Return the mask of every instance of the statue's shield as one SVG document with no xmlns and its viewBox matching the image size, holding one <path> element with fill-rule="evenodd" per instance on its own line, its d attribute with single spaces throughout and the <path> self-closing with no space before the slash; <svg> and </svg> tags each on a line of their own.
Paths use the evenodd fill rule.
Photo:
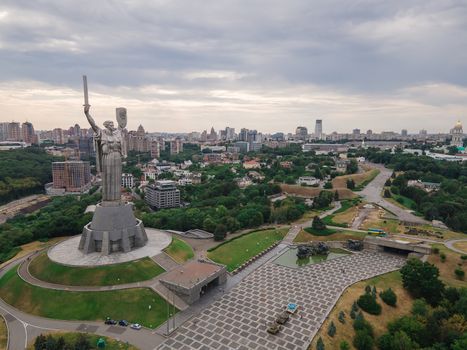
<svg viewBox="0 0 467 350">
<path fill-rule="evenodd" d="M 123 129 L 124 128 L 126 127 L 127 123 L 127 112 L 126 108 L 122 107 L 118 107 L 120 108 L 116 108 L 116 117 L 119 127 Z"/>
</svg>

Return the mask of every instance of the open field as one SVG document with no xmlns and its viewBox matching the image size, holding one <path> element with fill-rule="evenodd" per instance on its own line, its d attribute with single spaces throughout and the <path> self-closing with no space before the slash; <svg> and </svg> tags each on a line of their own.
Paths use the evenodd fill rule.
<svg viewBox="0 0 467 350">
<path fill-rule="evenodd" d="M 1 315 L 0 318 L 0 350 L 6 350 L 7 343 L 8 341 L 8 333 L 5 321 L 3 317 Z"/>
<path fill-rule="evenodd" d="M 304 197 L 317 197 L 322 190 L 322 189 L 318 188 L 301 186 L 295 185 L 281 184 L 280 186 L 282 191 L 287 193 L 293 195 Z M 346 188 L 337 189 L 340 199 L 351 199 L 357 196 L 350 190 Z M 336 190 L 328 190 L 333 192 Z"/>
<path fill-rule="evenodd" d="M 431 254 L 428 259 L 428 262 L 432 263 L 439 269 L 440 275 L 440 279 L 445 283 L 450 286 L 457 287 L 467 287 L 467 279 L 461 280 L 457 279 L 454 272 L 457 267 L 461 267 L 467 275 L 467 261 L 461 260 L 461 255 L 447 248 L 441 244 L 433 244 L 433 248 L 438 248 L 441 254 Z M 440 256 L 443 252 L 446 256 L 445 262 L 442 262 Z"/>
<path fill-rule="evenodd" d="M 315 337 L 309 350 L 315 350 L 317 339 L 321 337 L 325 345 L 325 349 L 338 349 L 340 342 L 344 340 L 348 342 L 352 349 L 352 340 L 355 334 L 352 324 L 352 320 L 350 316 L 350 312 L 353 302 L 357 300 L 360 295 L 364 293 L 364 289 L 366 285 L 375 285 L 379 294 L 380 290 L 381 291 L 390 287 L 397 294 L 397 303 L 396 307 L 387 306 L 378 296 L 378 302 L 382 307 L 382 313 L 378 316 L 373 315 L 363 312 L 365 319 L 371 323 L 374 329 L 376 337 L 380 336 L 386 332 L 387 323 L 406 314 L 410 313 L 413 300 L 406 290 L 402 286 L 400 272 L 396 271 L 357 283 L 347 288 L 339 299 L 335 306 Z M 330 322 L 333 321 L 337 331 L 334 337 L 330 337 L 327 333 Z M 345 315 L 345 325 L 338 320 L 338 315 L 340 311 L 344 311 Z"/>
<path fill-rule="evenodd" d="M 100 292 L 72 292 L 46 289 L 30 285 L 22 280 L 16 273 L 16 267 L 8 271 L 0 280 L 0 297 L 14 307 L 26 313 L 49 318 L 67 320 L 89 320 L 94 321 L 103 320 L 107 317 L 117 319 L 125 319 L 132 323 L 139 323 L 150 328 L 155 328 L 164 322 L 167 318 L 167 303 L 160 295 L 147 288 L 140 288 Z M 151 309 L 147 308 L 151 304 Z"/>
<path fill-rule="evenodd" d="M 467 254 L 467 241 L 463 241 L 465 242 L 457 242 L 453 244 L 454 247 L 463 251 Z"/>
<path fill-rule="evenodd" d="M 107 337 L 86 333 L 60 332 L 52 332 L 43 334 L 46 336 L 50 335 L 57 340 L 61 337 L 64 339 L 66 344 L 74 344 L 80 335 L 84 335 L 91 345 L 93 349 L 97 349 L 97 343 L 100 338 L 105 339 L 105 349 L 110 350 L 138 350 L 138 348 L 120 341 Z M 28 345 L 27 350 L 34 350 L 34 338 Z"/>
<path fill-rule="evenodd" d="M 168 247 L 164 249 L 165 254 L 166 253 L 179 263 L 183 263 L 190 259 L 194 257 L 194 253 L 192 248 L 189 244 L 182 240 L 176 237 L 172 237 L 172 242 Z"/>
<path fill-rule="evenodd" d="M 404 231 L 402 224 L 401 226 L 398 220 L 390 219 L 383 219 L 379 218 L 369 217 L 368 219 L 364 221 L 362 225 L 361 224 L 360 229 L 366 230 L 370 228 L 374 228 L 381 229 L 387 232 L 392 233 L 403 233 Z"/>
<path fill-rule="evenodd" d="M 50 260 L 45 252 L 30 262 L 29 271 L 32 275 L 40 280 L 53 283 L 65 285 L 104 286 L 130 283 L 149 280 L 166 271 L 148 257 L 134 261 L 117 264 L 94 267 L 72 267 L 59 264 Z"/>
<path fill-rule="evenodd" d="M 345 241 L 349 239 L 362 240 L 366 235 L 366 233 L 342 230 L 343 231 L 336 230 L 336 233 L 331 234 L 326 236 L 317 236 L 307 232 L 305 230 L 301 230 L 294 240 L 295 243 L 302 243 L 314 241 Z"/>
<path fill-rule="evenodd" d="M 7 264 L 13 260 L 15 260 L 23 257 L 33 252 L 44 249 L 57 243 L 65 239 L 70 238 L 68 237 L 58 237 L 49 240 L 45 242 L 36 241 L 29 243 L 23 245 L 19 247 L 19 250 L 17 254 L 13 256 L 10 260 L 4 262 L 4 263 L 0 264 L 0 268 L 7 265 Z"/>
<path fill-rule="evenodd" d="M 378 175 L 380 171 L 377 169 L 371 169 L 373 170 L 368 170 L 362 173 L 338 176 L 332 180 L 333 188 L 337 189 L 340 188 L 347 188 L 347 179 L 353 179 L 355 183 L 356 187 L 363 187 L 374 179 Z"/>
<path fill-rule="evenodd" d="M 208 251 L 208 258 L 218 263 L 226 265 L 228 271 L 232 271 L 254 256 L 258 254 L 284 238 L 288 231 L 288 228 L 281 228 L 279 229 L 270 229 L 252 232 L 229 240 Z"/>
</svg>

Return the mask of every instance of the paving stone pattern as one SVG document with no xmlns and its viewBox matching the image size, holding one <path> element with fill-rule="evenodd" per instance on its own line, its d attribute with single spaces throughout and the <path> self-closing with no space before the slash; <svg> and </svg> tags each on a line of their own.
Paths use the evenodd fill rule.
<svg viewBox="0 0 467 350">
<path fill-rule="evenodd" d="M 286 349 L 306 349 L 322 323 L 346 287 L 361 280 L 395 270 L 401 267 L 405 261 L 403 257 L 379 253 L 363 252 L 332 260 L 296 269 L 286 267 L 269 262 L 257 269 L 221 299 L 216 302 L 178 329 L 173 335 L 157 348 L 161 350 L 217 349 L 226 350 L 237 349 L 241 350 L 258 349 L 263 350 Z M 267 324 L 273 321 L 278 313 L 284 310 L 289 301 L 297 303 L 300 308 L 297 314 L 293 315 L 278 334 L 272 336 L 266 332 Z"/>
</svg>

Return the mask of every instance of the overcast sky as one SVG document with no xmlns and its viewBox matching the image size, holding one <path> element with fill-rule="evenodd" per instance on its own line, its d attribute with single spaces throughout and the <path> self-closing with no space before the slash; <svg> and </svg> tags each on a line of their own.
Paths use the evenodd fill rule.
<svg viewBox="0 0 467 350">
<path fill-rule="evenodd" d="M 0 0 L 0 120 L 32 121 L 37 129 L 69 126 L 75 123 L 87 125 L 82 110 L 82 74 L 88 74 L 91 111 L 98 123 L 115 118 L 115 107 L 128 107 L 129 128 L 134 130 L 140 123 L 149 131 L 188 131 L 231 126 L 237 128 L 245 127 L 267 132 L 281 131 L 291 132 L 300 124 L 313 130 L 315 118 L 323 119 L 324 132 L 347 132 L 356 127 L 375 131 L 408 129 L 410 133 L 425 129 L 432 132 L 448 132 L 458 119 L 467 124 L 467 1 L 431 0 L 352 1 L 348 0 L 200 0 L 180 1 L 158 0 L 79 0 Z"/>
</svg>

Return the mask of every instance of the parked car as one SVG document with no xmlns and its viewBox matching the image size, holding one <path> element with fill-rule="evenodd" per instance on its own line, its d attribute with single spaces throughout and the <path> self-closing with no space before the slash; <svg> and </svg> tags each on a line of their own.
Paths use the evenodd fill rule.
<svg viewBox="0 0 467 350">
<path fill-rule="evenodd" d="M 118 323 L 118 325 L 123 326 L 125 327 L 129 325 L 129 322 L 125 320 L 120 320 Z"/>
<path fill-rule="evenodd" d="M 132 324 L 131 323 L 130 328 L 137 330 L 140 330 L 142 327 L 140 324 L 136 323 Z"/>
<path fill-rule="evenodd" d="M 110 325 L 116 325 L 117 323 L 118 322 L 114 320 L 109 317 L 107 317 L 105 321 L 105 324 Z"/>
</svg>

